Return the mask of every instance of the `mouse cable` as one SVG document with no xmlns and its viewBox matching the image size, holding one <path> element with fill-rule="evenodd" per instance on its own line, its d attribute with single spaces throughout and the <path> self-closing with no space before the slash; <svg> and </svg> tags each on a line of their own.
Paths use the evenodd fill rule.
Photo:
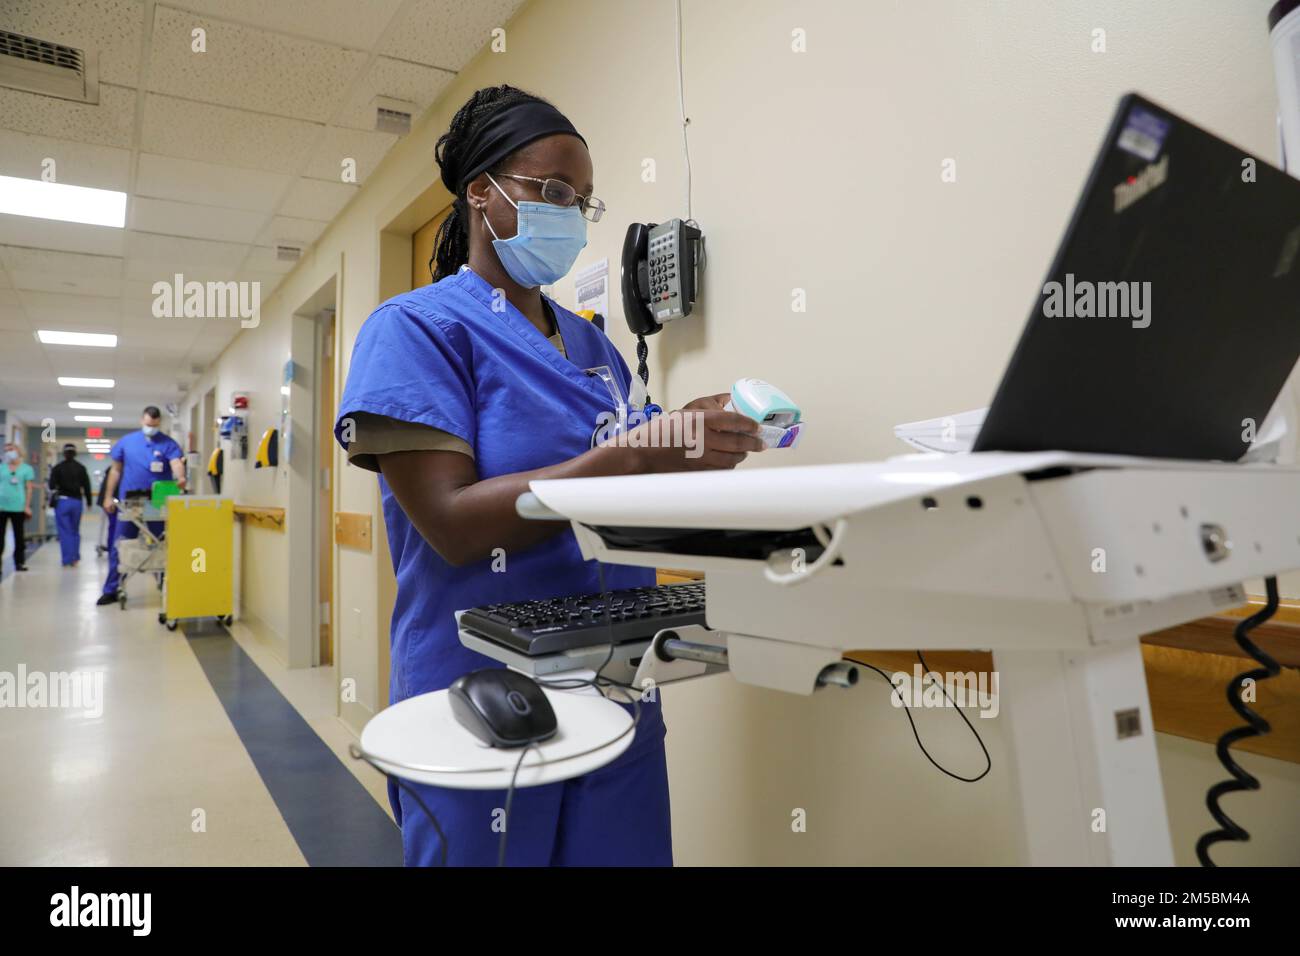
<svg viewBox="0 0 1300 956">
<path fill-rule="evenodd" d="M 597 690 L 604 697 L 604 687 L 615 687 L 627 698 L 633 709 L 633 718 L 630 727 L 612 741 L 601 747 L 609 746 L 630 732 L 634 732 L 640 720 L 642 712 L 640 700 L 621 689 L 631 685 L 624 685 L 603 676 L 602 672 L 611 662 L 616 646 L 612 625 L 612 611 L 601 562 L 596 561 L 600 589 L 605 611 L 605 620 L 608 638 L 608 649 L 604 660 L 596 670 L 592 678 L 562 678 L 551 681 L 534 679 L 540 686 L 561 690 L 574 690 L 587 687 Z M 515 767 L 507 793 L 504 824 L 498 854 L 498 867 L 504 867 L 510 815 L 517 775 L 526 754 L 535 744 L 529 742 Z"/>
<path fill-rule="evenodd" d="M 413 798 L 431 822 L 439 838 L 441 848 L 440 855 L 440 865 L 446 868 L 448 859 L 448 842 L 445 834 L 436 816 L 425 803 L 418 793 L 401 778 L 384 770 L 365 754 L 356 743 L 350 743 L 348 749 L 351 756 L 355 759 L 360 759 L 379 772 L 388 780 L 392 782 L 401 790 Z"/>
<path fill-rule="evenodd" d="M 1277 676 L 1281 669 L 1277 662 L 1249 639 L 1249 633 L 1273 617 L 1279 606 L 1279 593 L 1276 575 L 1265 578 L 1266 602 L 1262 609 L 1239 622 L 1234 629 L 1235 640 L 1248 656 L 1263 666 L 1236 675 L 1227 683 L 1226 694 L 1229 706 L 1246 722 L 1246 726 L 1229 729 L 1216 742 L 1216 755 L 1221 763 L 1234 779 L 1215 784 L 1207 791 L 1206 806 L 1219 829 L 1205 833 L 1198 839 L 1195 850 L 1202 867 L 1217 867 L 1207 852 L 1214 843 L 1229 841 L 1248 842 L 1251 834 L 1227 815 L 1219 805 L 1219 799 L 1229 793 L 1260 790 L 1260 781 L 1234 761 L 1229 748 L 1237 742 L 1269 733 L 1272 725 L 1246 705 L 1241 696 L 1242 686 L 1248 680 L 1254 683 Z"/>
<path fill-rule="evenodd" d="M 524 747 L 515 766 L 508 789 L 505 803 L 503 827 L 499 844 L 497 867 L 505 867 L 506 854 L 511 812 L 516 783 L 519 770 L 527 753 L 536 745 L 536 741 L 529 741 Z"/>
<path fill-rule="evenodd" d="M 945 686 L 939 681 L 944 696 L 954 707 L 958 715 L 974 736 L 980 747 L 986 761 L 986 768 L 975 777 L 963 777 L 947 769 L 937 762 L 924 746 L 908 706 L 900 694 L 899 698 L 917 744 L 926 759 L 937 769 L 946 775 L 961 782 L 975 783 L 987 776 L 991 770 L 991 757 L 979 733 L 949 695 Z M 893 687 L 893 681 L 885 671 L 871 664 L 846 656 L 844 660 L 869 669 L 881 676 Z M 927 674 L 930 670 L 920 650 L 916 650 L 916 654 Z M 899 689 L 894 688 L 891 698 Z"/>
</svg>

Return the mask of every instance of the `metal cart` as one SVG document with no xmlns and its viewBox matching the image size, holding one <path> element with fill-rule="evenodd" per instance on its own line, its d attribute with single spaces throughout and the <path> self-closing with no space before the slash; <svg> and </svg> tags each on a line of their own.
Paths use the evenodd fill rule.
<svg viewBox="0 0 1300 956">
<path fill-rule="evenodd" d="M 153 574 L 159 588 L 163 588 L 163 576 L 167 566 L 165 528 L 162 536 L 155 536 L 149 526 L 150 522 L 166 521 L 166 511 L 155 506 L 147 496 L 128 494 L 127 499 L 116 501 L 119 522 L 128 521 L 138 529 L 138 536 L 132 539 L 119 537 L 116 543 L 118 554 L 119 584 L 118 599 L 121 609 L 125 610 L 127 602 L 127 582 L 132 574 Z"/>
</svg>

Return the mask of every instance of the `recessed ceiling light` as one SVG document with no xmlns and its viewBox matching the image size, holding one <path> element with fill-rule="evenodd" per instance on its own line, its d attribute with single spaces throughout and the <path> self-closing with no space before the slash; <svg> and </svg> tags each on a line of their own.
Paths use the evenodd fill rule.
<svg viewBox="0 0 1300 956">
<path fill-rule="evenodd" d="M 74 416 L 74 420 L 78 422 L 111 423 L 114 419 L 110 416 Z"/>
<path fill-rule="evenodd" d="M 97 347 L 117 347 L 118 337 L 114 334 L 86 333 L 49 330 L 38 330 L 37 337 L 43 344 Z"/>
<path fill-rule="evenodd" d="M 83 402 L 73 401 L 68 403 L 69 408 L 87 410 L 113 410 L 113 403 L 91 402 Z"/>
<path fill-rule="evenodd" d="M 0 176 L 0 213 L 43 219 L 123 228 L 125 222 L 126 192 L 78 186 L 5 176 Z"/>
<path fill-rule="evenodd" d="M 74 377 L 58 377 L 57 381 L 61 386 L 74 387 L 97 388 L 113 388 L 116 383 L 113 379 L 86 378 Z"/>
</svg>

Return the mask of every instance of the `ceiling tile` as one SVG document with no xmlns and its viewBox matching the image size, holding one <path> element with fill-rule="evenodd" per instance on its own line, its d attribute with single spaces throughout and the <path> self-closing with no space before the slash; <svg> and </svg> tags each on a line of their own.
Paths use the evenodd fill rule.
<svg viewBox="0 0 1300 956">
<path fill-rule="evenodd" d="M 304 177 L 296 180 L 279 208 L 281 214 L 292 217 L 332 221 L 359 189 L 358 185 L 314 179 Z"/>
<path fill-rule="evenodd" d="M 401 0 L 366 0 L 364 16 L 359 16 L 356 0 L 200 0 L 170 0 L 167 6 L 186 9 L 271 30 L 317 40 L 352 49 L 370 49 L 379 39 L 385 27 L 401 4 Z"/>
<path fill-rule="evenodd" d="M 491 29 L 503 27 L 524 0 L 481 0 L 471 5 L 461 0 L 415 0 L 396 23 L 378 52 L 384 55 L 458 72 L 491 38 Z"/>
<path fill-rule="evenodd" d="M 115 331 L 120 323 L 118 298 L 76 295 L 64 293 L 24 290 L 19 290 L 19 298 L 32 326 L 36 328 L 53 328 L 81 331 Z"/>
<path fill-rule="evenodd" d="M 296 262 L 283 261 L 276 259 L 276 251 L 274 247 L 264 246 L 253 246 L 241 272 L 241 278 L 247 278 L 247 272 L 259 272 L 285 274 L 292 270 Z M 269 295 L 267 288 L 262 289 L 262 301 L 266 300 Z"/>
<path fill-rule="evenodd" d="M 44 179 L 45 160 L 53 160 L 53 182 L 123 191 L 129 187 L 130 150 L 80 143 L 0 129 L 0 174 L 27 179 Z"/>
<path fill-rule="evenodd" d="M 0 261 L 6 269 L 16 273 L 38 273 L 60 275 L 111 278 L 120 276 L 122 268 L 122 259 L 117 257 L 86 255 L 57 251 L 9 246 L 0 246 Z"/>
<path fill-rule="evenodd" d="M 161 155 L 285 173 L 297 173 L 310 153 L 321 128 L 318 124 L 178 99 L 150 93 L 146 98 L 141 150 Z"/>
<path fill-rule="evenodd" d="M 132 89 L 100 84 L 100 104 L 95 106 L 7 88 L 0 86 L 0 120 L 6 128 L 33 134 L 87 143 L 128 149 L 132 146 L 136 93 Z"/>
<path fill-rule="evenodd" d="M 122 260 L 112 256 L 79 255 L 74 252 L 57 252 L 40 248 L 21 248 L 14 246 L 0 246 L 0 261 L 18 289 L 78 295 L 99 295 L 103 297 L 115 297 L 121 293 Z"/>
<path fill-rule="evenodd" d="M 135 198 L 131 201 L 128 224 L 130 229 L 173 236 L 184 236 L 246 244 L 252 243 L 269 217 L 265 212 L 234 209 L 147 198 Z"/>
<path fill-rule="evenodd" d="M 74 274 L 60 275 L 48 273 L 26 272 L 14 272 L 14 281 L 17 288 L 26 291 L 38 291 L 100 297 L 116 298 L 120 296 L 122 279 L 88 276 L 78 276 Z"/>
<path fill-rule="evenodd" d="M 128 251 L 125 278 L 172 282 L 176 273 L 181 273 L 186 281 L 226 280 L 232 277 L 248 250 L 249 246 L 208 240 L 190 239 L 131 232 L 127 243 Z"/>
<path fill-rule="evenodd" d="M 414 120 L 418 118 L 454 79 L 454 73 L 423 65 L 378 56 L 348 98 L 341 112 L 334 119 L 334 125 L 363 130 L 374 131 L 376 118 L 373 107 L 375 97 L 384 96 L 414 104 Z"/>
<path fill-rule="evenodd" d="M 304 249 L 314 243 L 329 223 L 315 220 L 276 216 L 264 227 L 257 237 L 256 244 L 260 246 L 275 246 L 283 241 L 301 243 Z"/>
<path fill-rule="evenodd" d="M 142 153 L 139 158 L 136 185 L 136 195 L 238 209 L 263 211 L 272 209 L 292 180 L 291 176 L 281 173 L 258 171 L 192 160 Z"/>
<path fill-rule="evenodd" d="M 119 256 L 123 254 L 125 229 L 64 222 L 0 214 L 0 245 L 7 245 L 109 256 Z"/>
<path fill-rule="evenodd" d="M 341 181 L 344 159 L 351 159 L 355 164 L 357 183 L 364 183 L 398 137 L 392 134 L 343 129 L 332 127 L 327 129 L 321 142 L 312 155 L 312 161 L 305 171 L 305 176 L 328 181 Z"/>
<path fill-rule="evenodd" d="M 153 92 L 252 111 L 321 122 L 327 121 L 351 81 L 358 75 L 368 56 L 363 52 L 343 49 L 159 6 L 156 11 L 149 72 L 149 88 Z M 206 48 L 203 53 L 192 50 L 192 30 L 206 30 Z"/>
<path fill-rule="evenodd" d="M 138 0 L 78 0 L 74 2 L 52 2 L 48 0 L 4 0 L 4 29 L 98 54 L 98 73 L 100 82 L 132 87 L 138 86 L 139 65 L 145 6 Z"/>
</svg>

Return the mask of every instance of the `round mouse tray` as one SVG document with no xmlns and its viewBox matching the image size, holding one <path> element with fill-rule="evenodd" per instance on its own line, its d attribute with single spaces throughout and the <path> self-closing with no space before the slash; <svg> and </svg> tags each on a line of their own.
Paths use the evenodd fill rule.
<svg viewBox="0 0 1300 956">
<path fill-rule="evenodd" d="M 415 782 L 454 789 L 503 789 L 508 787 L 523 748 L 500 749 L 482 743 L 457 721 L 452 712 L 447 689 L 411 697 L 381 711 L 364 726 L 359 745 L 376 765 L 392 775 Z M 630 745 L 636 733 L 628 731 L 633 717 L 616 703 L 595 692 L 560 691 L 543 688 L 556 714 L 558 729 L 552 738 L 531 748 L 518 772 L 516 787 L 532 787 L 569 779 L 596 770 L 618 758 Z"/>
</svg>

